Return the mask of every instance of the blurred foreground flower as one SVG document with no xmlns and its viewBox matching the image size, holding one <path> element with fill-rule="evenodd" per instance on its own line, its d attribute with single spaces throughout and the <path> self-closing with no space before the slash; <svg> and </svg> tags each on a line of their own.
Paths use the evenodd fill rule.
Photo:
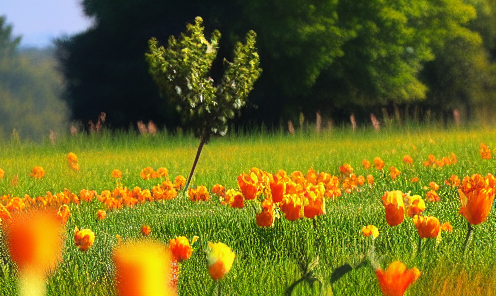
<svg viewBox="0 0 496 296">
<path fill-rule="evenodd" d="M 2 179 L 5 175 L 4 169 L 3 171 L 0 167 L 0 179 Z"/>
<path fill-rule="evenodd" d="M 376 269 L 376 274 L 382 291 L 385 296 L 402 296 L 405 292 L 409 285 L 410 285 L 418 279 L 420 275 L 420 271 L 416 268 L 414 268 L 407 270 L 406 266 L 402 262 L 398 261 L 394 261 L 394 262 L 390 264 L 388 268 L 384 271 L 381 269 Z"/>
<path fill-rule="evenodd" d="M 118 169 L 114 169 L 111 174 L 111 177 L 114 178 L 121 178 L 122 176 L 122 172 Z"/>
<path fill-rule="evenodd" d="M 123 296 L 147 296 L 152 295 L 161 296 L 176 295 L 176 292 L 168 285 L 171 274 L 172 255 L 169 249 L 160 243 L 147 240 L 123 243 L 116 248 L 112 254 L 112 258 L 116 268 L 116 283 L 118 295 Z"/>
<path fill-rule="evenodd" d="M 75 153 L 71 152 L 70 152 L 67 157 L 68 162 L 69 166 L 74 170 L 77 171 L 79 170 L 78 159 L 77 155 Z"/>
<path fill-rule="evenodd" d="M 94 243 L 95 238 L 95 234 L 89 229 L 85 229 L 79 230 L 76 226 L 75 231 L 75 233 L 74 238 L 76 247 L 77 247 L 82 251 L 87 251 Z"/>
<path fill-rule="evenodd" d="M 58 263 L 61 259 L 61 255 L 63 246 L 63 227 L 56 217 L 56 213 L 49 211 L 37 211 L 25 212 L 13 215 L 11 219 L 2 225 L 3 231 L 5 232 L 7 244 L 12 261 L 15 262 L 19 270 L 20 295 L 44 295 L 45 291 L 45 279 L 48 274 L 56 268 Z"/>
<path fill-rule="evenodd" d="M 224 277 L 230 270 L 234 261 L 235 255 L 232 251 L 228 246 L 221 242 L 217 243 L 208 242 L 207 257 L 207 261 L 210 274 L 213 280 L 218 280 Z"/>
</svg>

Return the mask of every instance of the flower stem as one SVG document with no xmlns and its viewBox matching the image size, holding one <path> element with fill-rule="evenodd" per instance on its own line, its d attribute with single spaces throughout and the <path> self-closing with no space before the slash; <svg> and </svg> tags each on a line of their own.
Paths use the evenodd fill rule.
<svg viewBox="0 0 496 296">
<path fill-rule="evenodd" d="M 419 235 L 418 244 L 417 254 L 420 254 L 421 253 L 422 245 L 422 239 Z"/>
<path fill-rule="evenodd" d="M 464 254 L 466 252 L 469 242 L 471 239 L 473 231 L 473 228 L 469 221 L 468 224 L 468 229 L 464 245 L 463 250 Z"/>
</svg>

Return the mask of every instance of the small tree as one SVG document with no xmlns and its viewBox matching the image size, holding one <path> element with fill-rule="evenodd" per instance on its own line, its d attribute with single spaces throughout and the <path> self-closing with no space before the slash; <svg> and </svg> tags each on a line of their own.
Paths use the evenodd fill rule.
<svg viewBox="0 0 496 296">
<path fill-rule="evenodd" d="M 149 51 L 146 55 L 146 59 L 149 65 L 149 71 L 160 90 L 176 107 L 181 116 L 183 123 L 191 127 L 200 141 L 196 156 L 185 189 L 187 190 L 203 147 L 213 135 L 223 136 L 227 133 L 228 123 L 245 104 L 249 93 L 253 89 L 253 85 L 260 75 L 262 71 L 259 65 L 259 57 L 255 45 L 256 34 L 252 30 L 247 33 L 245 44 L 239 43 L 235 46 L 233 63 L 225 60 L 226 69 L 221 82 L 217 84 L 208 75 L 218 50 L 218 42 L 221 35 L 219 31 L 215 30 L 209 43 L 204 36 L 201 17 L 197 17 L 194 24 L 187 24 L 187 34 L 182 33 L 178 41 L 171 35 L 168 41 L 168 49 L 158 45 L 158 41 L 154 38 L 149 40 Z"/>
</svg>

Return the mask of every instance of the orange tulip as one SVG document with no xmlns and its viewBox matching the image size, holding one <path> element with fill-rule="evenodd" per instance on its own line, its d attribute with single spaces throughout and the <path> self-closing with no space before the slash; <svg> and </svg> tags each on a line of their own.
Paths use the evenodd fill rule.
<svg viewBox="0 0 496 296">
<path fill-rule="evenodd" d="M 179 175 L 175 177 L 174 184 L 173 184 L 175 189 L 177 190 L 181 190 L 186 184 L 186 178 L 181 175 Z"/>
<path fill-rule="evenodd" d="M 185 260 L 189 259 L 192 254 L 193 250 L 190 245 L 189 241 L 186 237 L 182 236 L 180 236 L 173 239 L 171 239 L 169 244 L 173 257 L 174 260 L 179 261 Z"/>
<path fill-rule="evenodd" d="M 493 188 L 481 188 L 477 190 L 473 190 L 466 194 L 462 189 L 457 189 L 460 197 L 461 205 L 460 213 L 465 217 L 470 224 L 475 225 L 479 224 L 485 221 L 490 211 L 494 201 L 495 195 Z"/>
<path fill-rule="evenodd" d="M 388 191 L 383 195 L 382 200 L 385 207 L 386 219 L 387 223 L 391 226 L 395 226 L 401 224 L 404 219 L 404 213 L 405 209 L 403 199 L 403 193 L 400 191 Z"/>
<path fill-rule="evenodd" d="M 173 288 L 168 285 L 171 278 L 172 256 L 171 251 L 163 245 L 159 243 L 147 240 L 141 241 L 131 242 L 120 244 L 113 252 L 112 257 L 116 270 L 116 281 L 117 291 L 119 296 L 137 296 L 160 295 L 177 295 Z"/>
<path fill-rule="evenodd" d="M 5 174 L 4 169 L 3 171 L 0 167 L 0 179 L 4 178 Z"/>
<path fill-rule="evenodd" d="M 405 194 L 403 197 L 405 207 L 407 216 L 412 217 L 412 218 L 416 215 L 418 215 L 422 213 L 426 209 L 424 200 L 418 195 L 410 196 L 409 194 Z"/>
<path fill-rule="evenodd" d="M 436 191 L 432 190 L 431 190 L 429 191 L 428 191 L 426 195 L 427 195 L 427 199 L 431 202 L 441 201 L 440 200 L 439 196 Z"/>
<path fill-rule="evenodd" d="M 262 212 L 256 215 L 256 224 L 261 227 L 268 227 L 272 226 L 275 220 L 274 207 L 274 206 L 273 202 L 268 199 L 265 199 L 262 204 Z"/>
<path fill-rule="evenodd" d="M 77 246 L 80 250 L 81 251 L 87 251 L 94 243 L 95 238 L 95 234 L 89 229 L 85 229 L 79 230 L 76 226 L 75 230 L 75 234 L 74 237 L 76 248 Z"/>
<path fill-rule="evenodd" d="M 370 187 L 371 186 L 372 186 L 374 182 L 374 177 L 371 175 L 367 175 L 367 181 Z"/>
<path fill-rule="evenodd" d="M 290 221 L 297 220 L 301 218 L 304 216 L 303 208 L 302 207 L 303 203 L 302 198 L 295 194 L 288 194 L 284 196 L 280 206 L 281 211 L 284 213 L 286 219 Z"/>
<path fill-rule="evenodd" d="M 483 159 L 488 160 L 486 159 L 491 159 L 492 155 L 491 156 L 491 151 L 489 147 L 483 143 L 481 143 L 480 148 L 480 154 L 482 158 Z"/>
<path fill-rule="evenodd" d="M 436 217 L 430 216 L 422 216 L 416 215 L 413 219 L 414 224 L 417 229 L 420 238 L 430 238 L 437 237 L 439 234 L 441 230 L 441 226 L 440 222 Z"/>
<path fill-rule="evenodd" d="M 225 193 L 225 189 L 223 185 L 217 184 L 215 184 L 212 189 L 212 193 L 220 197 L 223 197 Z"/>
<path fill-rule="evenodd" d="M 420 272 L 417 268 L 413 268 L 408 270 L 404 264 L 399 261 L 395 261 L 390 264 L 386 271 L 381 270 L 380 268 L 376 270 L 376 274 L 382 291 L 385 296 L 402 296 L 405 292 L 408 287 L 419 278 Z"/>
<path fill-rule="evenodd" d="M 111 177 L 114 178 L 121 178 L 122 176 L 122 172 L 118 169 L 114 169 L 111 174 Z"/>
<path fill-rule="evenodd" d="M 392 179 L 393 180 L 394 180 L 399 176 L 401 172 L 396 168 L 393 166 L 391 167 L 390 168 L 390 175 Z"/>
<path fill-rule="evenodd" d="M 368 236 L 372 235 L 372 236 L 374 239 L 378 237 L 379 233 L 379 231 L 377 227 L 373 225 L 363 226 L 362 231 L 363 235 Z"/>
<path fill-rule="evenodd" d="M 271 190 L 272 196 L 272 202 L 277 203 L 281 202 L 286 190 L 286 183 L 283 178 L 277 175 L 269 175 L 269 185 Z"/>
<path fill-rule="evenodd" d="M 207 262 L 209 270 L 211 277 L 215 280 L 219 280 L 225 276 L 230 270 L 235 259 L 235 255 L 230 248 L 226 245 L 222 243 L 216 243 L 208 242 L 207 257 Z"/>
<path fill-rule="evenodd" d="M 250 200 L 254 199 L 260 194 L 258 186 L 258 179 L 255 173 L 251 172 L 250 174 L 242 174 L 238 176 L 238 184 L 243 195 L 246 200 Z"/>
<path fill-rule="evenodd" d="M 206 187 L 202 185 L 200 186 L 199 186 L 195 189 L 191 188 L 189 189 L 188 194 L 190 198 L 191 201 L 208 201 L 210 200 L 210 196 L 208 191 Z"/>
<path fill-rule="evenodd" d="M 369 169 L 371 166 L 370 162 L 366 159 L 365 158 L 362 162 L 362 164 L 365 169 Z"/>
<path fill-rule="evenodd" d="M 143 169 L 142 170 L 140 174 L 141 178 L 145 180 L 148 180 L 153 177 L 153 175 L 154 171 L 152 167 L 147 167 Z"/>
<path fill-rule="evenodd" d="M 102 220 L 105 219 L 107 214 L 106 211 L 102 210 L 98 210 L 97 212 L 97 216 L 98 220 Z"/>
<path fill-rule="evenodd" d="M 167 178 L 169 172 L 167 168 L 162 167 L 158 169 L 157 172 L 156 172 L 159 178 Z"/>
<path fill-rule="evenodd" d="M 41 179 L 45 175 L 45 171 L 42 167 L 38 166 L 35 166 L 30 174 L 31 177 Z"/>
<path fill-rule="evenodd" d="M 148 236 L 151 232 L 151 230 L 150 226 L 146 225 L 144 225 L 143 224 L 142 229 L 141 231 L 144 236 Z"/>
<path fill-rule="evenodd" d="M 18 266 L 20 273 L 28 272 L 43 277 L 55 268 L 60 260 L 63 246 L 63 227 L 56 217 L 56 214 L 50 211 L 36 211 L 25 212 L 13 215 L 11 221 L 5 221 L 2 226 L 6 236 L 7 244 L 11 258 Z"/>
<path fill-rule="evenodd" d="M 65 205 L 60 206 L 58 211 L 57 216 L 60 222 L 64 225 L 65 225 L 70 215 L 70 211 L 68 206 L 64 204 Z"/>
<path fill-rule="evenodd" d="M 435 191 L 439 190 L 439 185 L 432 181 L 429 183 L 429 187 L 430 189 Z"/>
<path fill-rule="evenodd" d="M 413 158 L 411 156 L 407 155 L 405 155 L 403 159 L 403 162 L 406 164 L 413 164 Z"/>
<path fill-rule="evenodd" d="M 384 161 L 379 157 L 375 157 L 373 160 L 375 168 L 378 170 L 382 170 L 384 166 Z"/>
<path fill-rule="evenodd" d="M 447 180 L 445 180 L 445 184 L 452 187 L 456 187 L 460 186 L 461 182 L 458 176 L 457 175 L 453 175 Z"/>
<path fill-rule="evenodd" d="M 323 196 L 324 187 L 314 186 L 306 191 L 304 195 L 306 201 L 304 207 L 304 216 L 307 218 L 312 219 L 316 216 L 321 215 L 325 215 L 325 200 Z"/>
<path fill-rule="evenodd" d="M 353 173 L 353 167 L 352 169 L 351 165 L 347 164 L 343 164 L 343 165 L 339 167 L 340 172 L 345 175 L 349 175 Z"/>
</svg>

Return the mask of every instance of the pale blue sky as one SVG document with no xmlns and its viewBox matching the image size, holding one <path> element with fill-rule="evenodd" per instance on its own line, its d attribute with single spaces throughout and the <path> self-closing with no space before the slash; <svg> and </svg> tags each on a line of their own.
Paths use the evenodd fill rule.
<svg viewBox="0 0 496 296">
<path fill-rule="evenodd" d="M 21 47 L 29 46 L 42 47 L 49 46 L 54 38 L 73 35 L 86 30 L 92 24 L 91 19 L 84 16 L 82 8 L 80 5 L 81 0 L 0 0 L 0 15 L 6 16 L 8 24 L 13 25 L 13 35 L 16 36 L 22 35 Z"/>
</svg>

